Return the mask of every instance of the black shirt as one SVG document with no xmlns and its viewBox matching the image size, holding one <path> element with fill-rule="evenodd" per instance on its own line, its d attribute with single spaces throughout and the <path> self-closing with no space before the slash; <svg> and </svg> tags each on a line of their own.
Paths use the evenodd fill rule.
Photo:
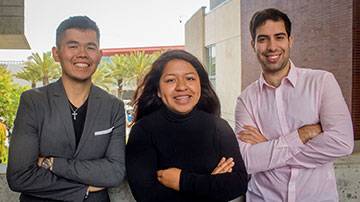
<svg viewBox="0 0 360 202">
<path fill-rule="evenodd" d="M 137 201 L 172 202 L 180 201 L 187 202 L 195 201 L 214 202 L 231 200 L 245 193 L 247 189 L 247 173 L 241 156 L 236 138 L 231 128 L 226 121 L 215 116 L 199 110 L 195 110 L 186 115 L 178 115 L 164 108 L 143 118 L 136 123 L 131 130 L 126 148 L 126 168 L 130 187 L 134 196 Z M 174 167 L 182 169 L 180 180 L 180 192 L 166 187 L 159 183 L 156 177 L 156 170 L 169 168 Z M 215 175 L 210 175 L 222 157 L 233 157 L 235 164 L 231 173 Z"/>
<path fill-rule="evenodd" d="M 88 98 L 84 103 L 83 105 L 78 108 L 76 108 L 69 100 L 70 106 L 71 116 L 73 124 L 75 134 L 76 142 L 76 147 L 77 147 L 81 138 L 85 122 L 87 110 Z"/>
</svg>

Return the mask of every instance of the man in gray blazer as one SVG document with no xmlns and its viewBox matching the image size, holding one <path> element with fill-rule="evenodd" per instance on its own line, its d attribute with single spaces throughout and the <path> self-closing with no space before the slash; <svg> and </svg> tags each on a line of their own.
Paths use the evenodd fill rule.
<svg viewBox="0 0 360 202">
<path fill-rule="evenodd" d="M 10 143 L 9 160 L 7 172 L 7 178 L 10 188 L 15 191 L 21 192 L 20 201 L 94 201 L 98 202 L 110 200 L 106 188 L 117 186 L 122 182 L 125 174 L 124 149 L 125 135 L 125 116 L 123 103 L 91 83 L 91 78 L 96 69 L 102 54 L 99 48 L 99 30 L 95 22 L 85 16 L 75 16 L 63 21 L 56 30 L 56 46 L 51 50 L 56 61 L 60 62 L 62 69 L 62 77 L 58 81 L 47 86 L 27 91 L 22 94 Z"/>
</svg>

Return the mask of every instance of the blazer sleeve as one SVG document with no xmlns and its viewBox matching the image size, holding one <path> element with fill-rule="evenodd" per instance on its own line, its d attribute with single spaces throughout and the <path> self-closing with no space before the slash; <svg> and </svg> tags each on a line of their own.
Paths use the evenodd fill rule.
<svg viewBox="0 0 360 202">
<path fill-rule="evenodd" d="M 100 187 L 112 187 L 119 186 L 123 180 L 125 176 L 125 115 L 123 103 L 116 99 L 114 99 L 113 109 L 114 115 L 113 114 L 114 128 L 111 134 L 111 137 L 104 157 L 99 159 L 84 160 L 60 158 L 58 157 L 54 158 L 53 171 L 56 175 L 85 184 Z"/>
<path fill-rule="evenodd" d="M 173 201 L 172 199 L 177 192 L 177 191 L 171 189 L 164 186 L 158 182 L 156 172 L 158 170 L 157 165 L 157 158 L 156 149 L 152 143 L 151 139 L 151 135 L 145 132 L 139 125 L 140 124 L 136 124 L 132 127 L 126 147 L 126 166 L 128 181 L 133 195 L 137 202 L 138 201 L 144 202 L 151 201 Z"/>
<path fill-rule="evenodd" d="M 14 129 L 10 141 L 9 156 L 9 160 L 6 174 L 9 186 L 11 190 L 42 198 L 69 201 L 83 201 L 87 188 L 85 185 L 69 180 L 57 176 L 48 170 L 41 168 L 37 166 L 37 160 L 39 156 L 39 149 L 40 145 L 39 140 L 39 128 L 41 124 L 39 117 L 36 113 L 36 104 L 32 99 L 32 94 L 28 91 L 22 94 L 14 125 Z"/>
<path fill-rule="evenodd" d="M 221 201 L 228 201 L 246 193 L 248 181 L 248 177 L 244 163 L 242 159 L 235 135 L 230 126 L 229 126 L 225 120 L 221 120 L 216 123 L 217 127 L 217 134 L 219 138 L 218 140 L 220 145 L 220 155 L 227 158 L 232 157 L 234 160 L 235 164 L 231 173 L 226 173 L 214 175 L 208 174 L 200 174 L 183 171 L 181 172 L 180 181 L 180 192 L 186 192 L 208 198 L 213 200 L 215 199 Z"/>
</svg>

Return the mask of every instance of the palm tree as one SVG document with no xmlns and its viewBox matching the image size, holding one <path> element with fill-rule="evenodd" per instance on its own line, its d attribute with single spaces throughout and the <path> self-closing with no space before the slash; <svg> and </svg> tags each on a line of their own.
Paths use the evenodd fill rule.
<svg viewBox="0 0 360 202">
<path fill-rule="evenodd" d="M 131 72 L 129 67 L 127 64 L 127 56 L 123 55 L 117 55 L 109 57 L 111 58 L 110 68 L 112 73 L 111 76 L 116 80 L 117 88 L 117 94 L 120 99 L 122 96 L 123 88 L 123 84 L 127 81 L 130 76 Z"/>
<path fill-rule="evenodd" d="M 109 92 L 110 91 L 112 86 L 115 85 L 115 82 L 113 77 L 112 76 L 111 67 L 109 63 L 105 62 L 102 61 L 97 68 L 96 72 L 92 75 L 92 82 L 96 85 L 103 88 L 104 89 Z"/>
<path fill-rule="evenodd" d="M 49 80 L 52 80 L 60 77 L 61 72 L 60 69 L 60 65 L 56 62 L 54 60 L 52 56 L 50 51 L 42 54 L 42 56 L 41 57 L 39 53 L 32 53 L 32 55 L 28 58 L 29 60 L 25 63 L 25 67 L 31 67 L 32 70 L 36 71 L 36 74 L 40 74 L 40 76 L 43 82 L 43 85 L 47 85 L 49 82 Z"/>
<path fill-rule="evenodd" d="M 18 72 L 14 75 L 16 78 L 25 80 L 30 82 L 32 88 L 36 88 L 36 82 L 40 81 L 42 80 L 39 71 L 36 70 L 33 65 L 25 67 L 24 68 L 22 71 Z"/>
<path fill-rule="evenodd" d="M 143 78 L 150 68 L 152 64 L 159 56 L 161 52 L 150 54 L 146 54 L 142 51 L 140 52 L 133 52 L 128 55 L 116 55 L 111 57 L 110 70 L 111 68 L 111 75 L 116 81 L 118 93 L 118 97 L 122 98 L 123 88 L 124 84 L 134 81 L 139 84 Z"/>
<path fill-rule="evenodd" d="M 161 53 L 159 52 L 158 52 L 151 54 L 145 54 L 144 50 L 140 52 L 135 52 L 131 53 L 128 57 L 127 64 L 131 70 L 131 75 L 132 79 L 135 79 L 137 84 L 139 84 L 142 80 L 145 75 L 149 70 L 153 62 L 159 57 Z"/>
</svg>

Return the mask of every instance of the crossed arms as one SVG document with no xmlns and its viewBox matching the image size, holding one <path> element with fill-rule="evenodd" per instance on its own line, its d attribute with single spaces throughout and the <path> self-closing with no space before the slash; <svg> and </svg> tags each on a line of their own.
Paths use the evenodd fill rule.
<svg viewBox="0 0 360 202">
<path fill-rule="evenodd" d="M 117 125 L 111 134 L 109 146 L 103 158 L 99 159 L 87 160 L 67 159 L 63 157 L 54 159 L 55 165 L 53 171 L 44 168 L 38 165 L 38 161 L 41 161 L 40 154 L 40 134 L 41 126 L 39 119 L 36 115 L 36 101 L 30 92 L 26 92 L 21 97 L 13 134 L 12 133 L 9 155 L 9 162 L 7 172 L 7 177 L 9 185 L 12 190 L 37 197 L 57 200 L 72 201 L 82 201 L 90 185 L 109 187 L 118 185 L 124 176 L 124 155 L 120 148 L 124 148 L 123 140 L 124 122 L 124 114 L 121 108 L 121 104 L 115 105 L 114 110 L 116 110 L 114 120 Z M 64 162 L 61 164 L 66 164 L 67 168 L 61 171 L 55 172 L 56 168 L 56 162 L 59 158 Z M 114 178 L 117 180 L 110 180 L 106 184 L 103 178 L 92 174 L 95 173 L 105 173 L 109 176 L 105 180 L 109 178 Z M 80 172 L 85 166 L 87 172 Z M 101 166 L 105 164 L 109 166 Z"/>
<path fill-rule="evenodd" d="M 152 143 L 150 135 L 138 125 L 134 125 L 129 136 L 129 140 L 126 149 L 126 162 L 129 184 L 135 199 L 139 201 L 173 201 L 179 192 L 213 200 L 231 200 L 246 192 L 247 186 L 247 175 L 245 167 L 241 159 L 236 141 L 229 125 L 221 134 L 225 136 L 221 139 L 222 156 L 229 157 L 234 157 L 229 159 L 222 158 L 215 169 L 209 174 L 190 172 L 180 168 L 170 168 L 162 170 L 158 170 L 158 157 L 156 148 Z"/>
<path fill-rule="evenodd" d="M 333 161 L 337 158 L 350 154 L 353 148 L 353 132 L 351 118 L 340 89 L 333 75 L 329 73 L 326 78 L 328 83 L 324 87 L 321 97 L 321 104 L 319 112 L 320 123 L 309 123 L 295 129 L 289 133 L 274 139 L 268 139 L 265 130 L 263 135 L 259 131 L 258 123 L 255 122 L 255 117 L 251 112 L 250 105 L 246 104 L 242 97 L 238 99 L 235 113 L 236 125 L 235 130 L 238 136 L 240 148 L 247 170 L 251 174 L 285 166 L 301 168 L 314 168 Z M 306 107 L 306 102 L 303 106 Z"/>
</svg>

